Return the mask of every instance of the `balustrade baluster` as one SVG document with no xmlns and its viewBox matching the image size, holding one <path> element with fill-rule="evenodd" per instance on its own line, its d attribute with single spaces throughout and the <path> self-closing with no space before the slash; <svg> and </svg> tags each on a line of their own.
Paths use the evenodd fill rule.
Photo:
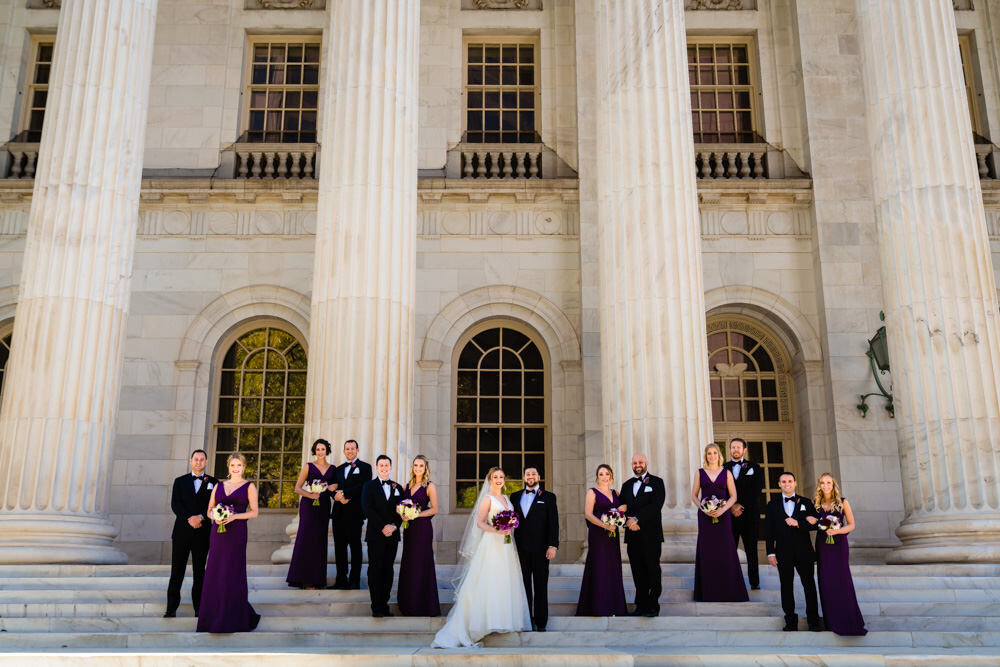
<svg viewBox="0 0 1000 667">
<path fill-rule="evenodd" d="M 740 161 L 740 178 L 745 178 L 749 177 L 751 172 L 750 163 L 751 152 L 742 151 L 738 154 Z"/>
<path fill-rule="evenodd" d="M 764 175 L 764 152 L 753 152 L 752 154 L 754 163 L 753 170 L 753 179 L 762 178 Z"/>
<path fill-rule="evenodd" d="M 304 178 L 314 178 L 316 151 L 307 151 L 304 155 L 305 159 L 304 166 Z"/>
<path fill-rule="evenodd" d="M 238 178 L 246 178 L 248 174 L 248 169 L 249 153 L 240 151 L 237 155 L 239 167 L 238 168 Z"/>
<path fill-rule="evenodd" d="M 25 153 L 19 151 L 12 152 L 13 160 L 11 167 L 11 178 L 20 178 L 22 171 L 22 161 Z"/>
<path fill-rule="evenodd" d="M 290 154 L 286 151 L 277 152 L 277 178 L 285 178 L 287 174 L 287 161 Z"/>
<path fill-rule="evenodd" d="M 512 174 L 512 160 L 513 152 L 503 152 L 502 154 L 504 162 L 503 167 L 503 178 L 510 178 Z"/>
<path fill-rule="evenodd" d="M 534 154 L 526 153 L 526 157 L 530 157 L 528 172 L 528 178 L 534 178 L 538 177 L 539 173 L 539 163 L 541 154 Z"/>
<path fill-rule="evenodd" d="M 301 151 L 291 151 L 291 161 L 290 178 L 296 179 L 300 177 L 300 163 L 302 154 Z"/>
<path fill-rule="evenodd" d="M 473 161 L 474 153 L 467 151 L 462 151 L 463 169 L 463 178 L 473 178 Z"/>
<path fill-rule="evenodd" d="M 253 165 L 251 175 L 254 178 L 260 178 L 262 173 L 262 161 L 263 153 L 256 151 L 251 153 L 253 160 Z"/>
<path fill-rule="evenodd" d="M 698 157 L 701 161 L 700 177 L 708 179 L 711 176 L 710 153 L 702 151 L 698 153 Z"/>
<path fill-rule="evenodd" d="M 481 178 L 485 178 L 487 172 L 486 163 L 486 157 L 487 153 L 477 151 L 475 154 L 478 163 L 476 171 L 477 177 Z"/>
<path fill-rule="evenodd" d="M 267 151 L 265 155 L 264 174 L 266 178 L 273 178 L 275 173 L 275 151 Z"/>
</svg>

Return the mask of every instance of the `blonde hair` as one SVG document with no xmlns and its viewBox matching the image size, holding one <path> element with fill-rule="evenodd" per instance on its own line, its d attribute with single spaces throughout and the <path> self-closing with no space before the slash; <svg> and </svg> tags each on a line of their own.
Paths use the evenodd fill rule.
<svg viewBox="0 0 1000 667">
<path fill-rule="evenodd" d="M 489 483 L 491 481 L 493 476 L 495 472 L 499 472 L 504 473 L 505 478 L 506 475 L 501 467 L 495 466 L 490 468 L 487 474 L 486 479 Z"/>
<path fill-rule="evenodd" d="M 238 452 L 234 452 L 228 456 L 226 464 L 226 470 L 228 474 L 229 463 L 234 460 L 239 460 L 243 465 L 245 470 L 247 463 L 246 457 L 243 454 Z"/>
<path fill-rule="evenodd" d="M 713 442 L 705 446 L 703 457 L 703 461 L 706 468 L 709 465 L 707 455 L 710 450 L 713 449 L 718 453 L 719 459 L 719 465 L 722 466 L 724 459 L 721 449 L 718 444 Z"/>
<path fill-rule="evenodd" d="M 837 481 L 831 473 L 826 472 L 817 477 L 817 484 L 813 502 L 814 506 L 818 509 L 824 504 L 824 500 L 822 491 L 820 487 L 820 482 L 824 477 L 828 477 L 832 480 L 833 484 L 831 503 L 832 510 L 839 511 L 843 511 L 843 500 L 841 490 Z"/>
<path fill-rule="evenodd" d="M 613 482 L 614 480 L 614 475 L 613 470 L 610 465 L 601 463 L 597 468 L 595 474 L 595 482 L 599 478 L 599 474 L 602 469 L 607 469 L 610 475 L 610 481 Z"/>
<path fill-rule="evenodd" d="M 429 485 L 431 480 L 430 477 L 430 468 L 428 458 L 421 454 L 414 457 L 413 462 L 420 460 L 424 462 L 425 468 L 420 485 L 425 487 Z M 411 474 L 409 483 L 410 487 L 417 483 L 417 479 L 413 472 L 413 467 L 411 462 Z"/>
</svg>

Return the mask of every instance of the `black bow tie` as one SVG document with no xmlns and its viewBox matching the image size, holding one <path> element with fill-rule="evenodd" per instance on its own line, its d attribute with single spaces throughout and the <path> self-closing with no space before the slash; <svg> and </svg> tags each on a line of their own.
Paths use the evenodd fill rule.
<svg viewBox="0 0 1000 667">
<path fill-rule="evenodd" d="M 792 497 L 788 497 L 784 498 L 784 502 L 795 502 L 795 498 L 794 496 Z"/>
<path fill-rule="evenodd" d="M 202 480 L 204 477 L 204 475 L 193 475 L 193 478 L 198 480 Z"/>
<path fill-rule="evenodd" d="M 525 493 L 528 494 L 535 494 L 537 490 L 533 489 L 525 489 Z"/>
<path fill-rule="evenodd" d="M 388 480 L 386 480 L 381 482 L 381 484 L 384 486 L 390 485 L 391 487 L 392 482 Z"/>
</svg>

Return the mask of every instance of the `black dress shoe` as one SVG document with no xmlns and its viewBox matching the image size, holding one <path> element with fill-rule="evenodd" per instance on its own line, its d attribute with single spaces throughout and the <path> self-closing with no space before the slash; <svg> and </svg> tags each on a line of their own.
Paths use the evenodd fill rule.
<svg viewBox="0 0 1000 667">
<path fill-rule="evenodd" d="M 798 630 L 797 623 L 786 622 L 785 627 L 784 625 L 783 631 L 796 631 Z"/>
<path fill-rule="evenodd" d="M 808 627 L 809 630 L 813 632 L 819 632 L 823 631 L 823 627 L 819 624 L 810 624 Z"/>
<path fill-rule="evenodd" d="M 758 585 L 753 585 L 752 587 L 751 585 L 751 590 L 760 590 L 760 586 Z"/>
<path fill-rule="evenodd" d="M 658 616 L 658 613 L 653 611 L 647 611 L 643 613 L 643 616 L 649 618 L 654 618 Z"/>
<path fill-rule="evenodd" d="M 326 589 L 331 590 L 337 590 L 345 588 L 343 584 L 337 583 L 336 583 L 326 586 Z"/>
<path fill-rule="evenodd" d="M 532 621 L 531 626 L 532 631 L 538 631 L 538 627 L 536 623 Z"/>
<path fill-rule="evenodd" d="M 373 611 L 371 615 L 375 618 L 380 618 L 384 617 L 384 613 L 380 611 Z"/>
<path fill-rule="evenodd" d="M 540 632 L 546 632 L 546 627 L 544 626 L 539 626 L 535 628 L 535 631 Z"/>
<path fill-rule="evenodd" d="M 174 611 L 166 611 L 163 616 L 163 618 L 172 618 L 176 617 L 176 612 Z"/>
<path fill-rule="evenodd" d="M 626 615 L 631 616 L 641 616 L 645 613 L 641 608 L 637 607 Z"/>
<path fill-rule="evenodd" d="M 394 615 L 394 613 L 388 610 L 386 610 L 383 612 L 383 616 L 386 617 L 393 617 Z"/>
<path fill-rule="evenodd" d="M 346 590 L 359 590 L 362 588 L 361 587 L 360 583 L 354 583 L 344 587 L 342 587 Z"/>
</svg>

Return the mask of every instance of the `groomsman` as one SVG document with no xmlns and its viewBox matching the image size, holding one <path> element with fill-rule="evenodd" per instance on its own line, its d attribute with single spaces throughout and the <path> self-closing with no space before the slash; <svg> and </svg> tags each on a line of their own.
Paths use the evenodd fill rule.
<svg viewBox="0 0 1000 667">
<path fill-rule="evenodd" d="M 349 438 L 344 444 L 344 451 L 346 462 L 339 466 L 335 473 L 335 481 L 338 487 L 331 504 L 332 529 L 335 547 L 336 563 L 336 580 L 329 588 L 338 589 L 360 589 L 360 579 L 362 563 L 362 526 L 364 519 L 361 504 L 361 496 L 363 485 L 372 479 L 372 467 L 358 458 L 359 448 L 357 441 Z M 348 547 L 352 553 L 348 562 Z M 350 561 L 350 573 L 347 569 Z"/>
<path fill-rule="evenodd" d="M 548 613 L 547 589 L 549 574 L 549 561 L 555 558 L 558 547 L 559 524 L 556 495 L 539 487 L 540 474 L 535 467 L 527 467 L 523 471 L 524 488 L 513 493 L 511 501 L 519 517 L 519 524 L 513 533 L 520 563 L 529 610 L 531 614 L 533 630 L 546 632 Z"/>
<path fill-rule="evenodd" d="M 366 537 L 369 563 L 368 574 L 372 616 L 377 618 L 394 616 L 388 605 L 394 574 L 394 562 L 400 538 L 399 527 L 403 521 L 396 511 L 396 507 L 403 498 L 403 488 L 389 478 L 392 467 L 392 460 L 387 455 L 379 455 L 376 460 L 377 477 L 364 485 L 362 495 L 362 507 L 368 522 Z"/>
<path fill-rule="evenodd" d="M 198 616 L 206 561 L 208 555 L 211 523 L 207 516 L 207 510 L 213 487 L 219 482 L 215 478 L 205 474 L 207 455 L 203 449 L 193 451 L 189 461 L 192 472 L 175 478 L 171 497 L 171 508 L 176 517 L 172 535 L 172 554 L 171 573 L 168 586 L 166 611 L 163 618 L 174 618 L 180 602 L 180 592 L 190 554 L 193 572 L 192 599 L 195 615 Z"/>
<path fill-rule="evenodd" d="M 654 617 L 659 614 L 659 599 L 662 587 L 660 561 L 662 544 L 664 540 L 660 513 L 665 500 L 665 491 L 662 479 L 647 473 L 648 461 L 643 454 L 634 454 L 631 463 L 635 477 L 625 482 L 621 489 L 620 500 L 627 519 L 624 537 L 634 582 L 636 587 L 635 608 L 629 615 Z"/>
<path fill-rule="evenodd" d="M 764 485 L 764 474 L 759 465 L 746 458 L 746 441 L 737 437 L 730 440 L 729 447 L 731 460 L 725 463 L 725 468 L 733 474 L 737 493 L 737 501 L 731 508 L 733 536 L 738 548 L 741 538 L 747 559 L 747 572 L 751 589 L 756 590 L 760 589 L 757 547 L 759 539 L 759 501 Z"/>
<path fill-rule="evenodd" d="M 809 523 L 807 517 L 815 515 L 815 508 L 810 500 L 796 493 L 796 481 L 793 473 L 785 472 L 778 478 L 782 496 L 769 502 L 766 509 L 766 544 L 769 564 L 778 569 L 781 591 L 781 598 L 785 621 L 784 631 L 796 631 L 798 627 L 793 587 L 794 573 L 798 573 L 805 595 L 808 626 L 811 631 L 822 631 L 822 626 L 818 609 L 817 591 L 814 579 L 815 553 L 812 544 L 810 531 L 816 530 L 816 526 Z"/>
</svg>

